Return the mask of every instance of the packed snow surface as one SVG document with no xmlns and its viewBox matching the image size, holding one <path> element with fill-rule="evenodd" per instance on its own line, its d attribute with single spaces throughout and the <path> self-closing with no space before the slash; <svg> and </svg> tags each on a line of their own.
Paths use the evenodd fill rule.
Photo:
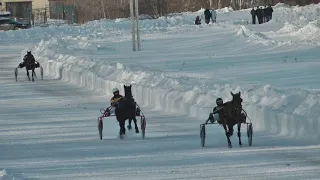
<svg viewBox="0 0 320 180">
<path fill-rule="evenodd" d="M 320 148 L 320 75 L 319 48 L 320 42 L 319 27 L 320 4 L 298 7 L 292 7 L 278 3 L 274 8 L 273 20 L 261 25 L 250 25 L 250 9 L 235 11 L 231 8 L 218 9 L 217 24 L 194 26 L 194 20 L 197 15 L 202 16 L 203 10 L 173 14 L 165 18 L 140 20 L 142 52 L 132 52 L 131 33 L 131 21 L 127 19 L 105 20 L 93 21 L 81 26 L 51 25 L 46 28 L 37 27 L 27 30 L 0 32 L 2 75 L 0 81 L 2 106 L 0 112 L 0 154 L 4 155 L 0 160 L 0 179 L 185 179 L 277 179 L 316 179 L 320 177 L 320 160 L 318 156 Z M 244 100 L 243 105 L 253 123 L 254 141 L 252 147 L 245 146 L 241 150 L 237 145 L 237 136 L 232 137 L 234 149 L 227 149 L 225 136 L 222 127 L 208 126 L 206 148 L 200 148 L 199 124 L 204 122 L 215 104 L 215 99 L 220 96 L 226 101 L 231 100 L 231 92 L 240 92 Z M 129 132 L 126 140 L 118 140 L 118 127 L 114 119 L 105 121 L 104 141 L 99 141 L 96 120 L 100 108 L 108 107 L 112 88 L 117 87 L 122 91 L 123 84 L 132 84 L 134 97 L 147 116 L 147 139 L 141 140 L 140 135 Z M 21 60 L 27 49 L 31 49 L 36 58 L 45 69 L 45 80 L 36 79 L 35 84 L 25 81 L 25 70 L 19 70 L 19 82 L 14 82 L 12 70 Z M 246 145 L 246 128 L 242 128 L 242 143 Z"/>
</svg>

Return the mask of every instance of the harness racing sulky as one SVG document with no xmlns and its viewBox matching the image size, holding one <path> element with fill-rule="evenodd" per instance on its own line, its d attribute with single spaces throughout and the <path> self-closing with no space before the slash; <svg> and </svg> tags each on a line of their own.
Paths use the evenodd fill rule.
<svg viewBox="0 0 320 180">
<path fill-rule="evenodd" d="M 32 81 L 34 81 L 34 77 L 37 78 L 35 71 L 36 68 L 40 68 L 41 79 L 43 80 L 43 68 L 38 61 L 35 61 L 35 59 L 33 55 L 32 56 L 31 51 L 28 51 L 26 55 L 24 56 L 23 60 L 14 70 L 15 78 L 17 82 L 18 80 L 18 68 L 22 68 L 25 67 L 27 72 L 27 76 L 30 82 L 31 80 L 29 74 L 29 70 L 32 70 Z"/>
<path fill-rule="evenodd" d="M 243 110 L 242 105 L 242 103 L 241 92 L 234 94 L 231 91 L 232 98 L 233 96 L 232 100 L 225 103 L 222 102 L 224 101 L 220 98 L 217 99 L 216 102 L 218 106 L 214 108 L 212 113 L 209 114 L 209 118 L 206 121 L 206 122 L 200 125 L 200 130 L 201 146 L 204 147 L 205 145 L 206 131 L 205 126 L 211 124 L 216 124 L 220 125 L 224 128 L 226 137 L 227 137 L 228 147 L 232 149 L 232 144 L 230 140 L 230 138 L 233 134 L 234 131 L 233 126 L 237 124 L 238 132 L 237 134 L 239 139 L 239 146 L 242 147 L 241 134 L 241 124 L 245 124 L 247 125 L 247 129 L 248 143 L 250 147 L 252 144 L 252 140 L 253 130 L 252 123 L 245 110 Z M 249 120 L 249 122 L 246 121 Z M 215 117 L 213 116 L 216 115 Z"/>
<path fill-rule="evenodd" d="M 124 97 L 119 94 L 119 90 L 116 88 L 113 89 L 114 97 L 112 97 L 111 102 L 111 106 L 110 106 L 106 109 L 100 109 L 100 111 L 102 115 L 98 117 L 98 128 L 100 140 L 102 140 L 103 123 L 103 119 L 109 117 L 115 116 L 119 124 L 120 131 L 119 129 L 120 140 L 121 139 L 123 139 L 126 132 L 125 125 L 125 121 L 129 119 L 129 123 L 127 127 L 130 132 L 132 128 L 131 124 L 133 119 L 135 126 L 135 132 L 139 134 L 139 129 L 137 123 L 137 117 L 140 117 L 140 124 L 142 137 L 144 140 L 145 136 L 146 124 L 146 119 L 138 104 L 135 101 L 132 95 L 131 86 L 132 85 L 128 86 L 124 85 L 124 89 L 125 95 Z M 114 110 L 114 113 L 112 113 L 112 110 Z"/>
</svg>

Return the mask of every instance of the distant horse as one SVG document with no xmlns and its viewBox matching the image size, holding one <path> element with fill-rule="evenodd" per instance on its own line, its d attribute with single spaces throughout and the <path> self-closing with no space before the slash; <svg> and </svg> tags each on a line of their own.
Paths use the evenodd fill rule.
<svg viewBox="0 0 320 180">
<path fill-rule="evenodd" d="M 242 104 L 241 92 L 234 94 L 231 91 L 231 94 L 233 98 L 232 100 L 225 103 L 224 102 L 224 106 L 218 113 L 220 118 L 220 122 L 225 130 L 227 139 L 228 141 L 228 147 L 231 148 L 232 146 L 230 139 L 230 138 L 233 134 L 234 131 L 233 126 L 237 123 L 238 131 L 239 145 L 242 146 L 240 128 L 241 130 L 241 123 L 246 121 L 245 120 L 246 116 L 240 112 L 242 112 Z"/>
<path fill-rule="evenodd" d="M 36 62 L 33 56 L 34 55 L 29 55 L 27 54 L 24 58 L 24 62 L 23 62 L 19 64 L 19 68 L 21 68 L 25 67 L 26 69 L 27 74 L 29 81 L 31 80 L 29 74 L 29 70 L 32 70 L 32 81 L 34 81 L 34 75 L 36 78 L 35 68 L 40 67 L 40 63 Z"/>
<path fill-rule="evenodd" d="M 123 100 L 119 101 L 119 108 L 118 106 L 115 110 L 115 113 L 116 117 L 119 122 L 120 130 L 120 137 L 122 138 L 126 131 L 125 126 L 125 122 L 127 119 L 132 120 L 134 120 L 135 124 L 136 133 L 139 133 L 139 130 L 137 125 L 136 114 L 136 104 L 132 96 L 131 88 L 131 84 L 130 86 L 125 86 L 124 84 L 125 93 L 125 97 Z"/>
</svg>

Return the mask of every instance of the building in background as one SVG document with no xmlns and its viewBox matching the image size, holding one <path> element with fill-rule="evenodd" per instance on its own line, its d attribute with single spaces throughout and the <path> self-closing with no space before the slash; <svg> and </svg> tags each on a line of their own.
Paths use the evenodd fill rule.
<svg viewBox="0 0 320 180">
<path fill-rule="evenodd" d="M 11 14 L 11 16 L 25 22 L 28 21 L 30 25 L 31 23 L 34 25 L 46 24 L 49 13 L 49 1 L 47 0 L 0 0 L 2 4 L 1 8 L 0 6 L 0 11 L 9 11 Z"/>
<path fill-rule="evenodd" d="M 71 24 L 78 22 L 77 14 L 76 10 L 76 6 L 73 2 L 69 1 L 61 0 L 49 0 L 49 5 L 50 19 L 57 19 L 64 20 L 68 23 Z"/>
<path fill-rule="evenodd" d="M 33 0 L 32 5 L 33 9 L 32 14 L 32 24 L 35 25 L 42 25 L 47 24 L 47 19 L 50 18 L 49 15 L 49 1 L 47 0 Z"/>
<path fill-rule="evenodd" d="M 11 14 L 13 17 L 31 19 L 32 9 L 32 0 L 2 0 L 2 8 L 7 11 L 11 12 Z"/>
<path fill-rule="evenodd" d="M 49 6 L 49 0 L 32 0 L 32 3 L 33 9 L 39 9 L 48 8 Z"/>
</svg>

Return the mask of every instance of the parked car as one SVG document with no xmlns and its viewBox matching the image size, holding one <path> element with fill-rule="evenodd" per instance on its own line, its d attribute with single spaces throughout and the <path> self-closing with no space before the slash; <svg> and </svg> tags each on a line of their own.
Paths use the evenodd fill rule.
<svg viewBox="0 0 320 180">
<path fill-rule="evenodd" d="M 31 27 L 31 25 L 26 23 L 19 22 L 12 18 L 6 17 L 0 17 L 0 30 L 12 30 L 23 29 L 27 29 Z"/>
</svg>

